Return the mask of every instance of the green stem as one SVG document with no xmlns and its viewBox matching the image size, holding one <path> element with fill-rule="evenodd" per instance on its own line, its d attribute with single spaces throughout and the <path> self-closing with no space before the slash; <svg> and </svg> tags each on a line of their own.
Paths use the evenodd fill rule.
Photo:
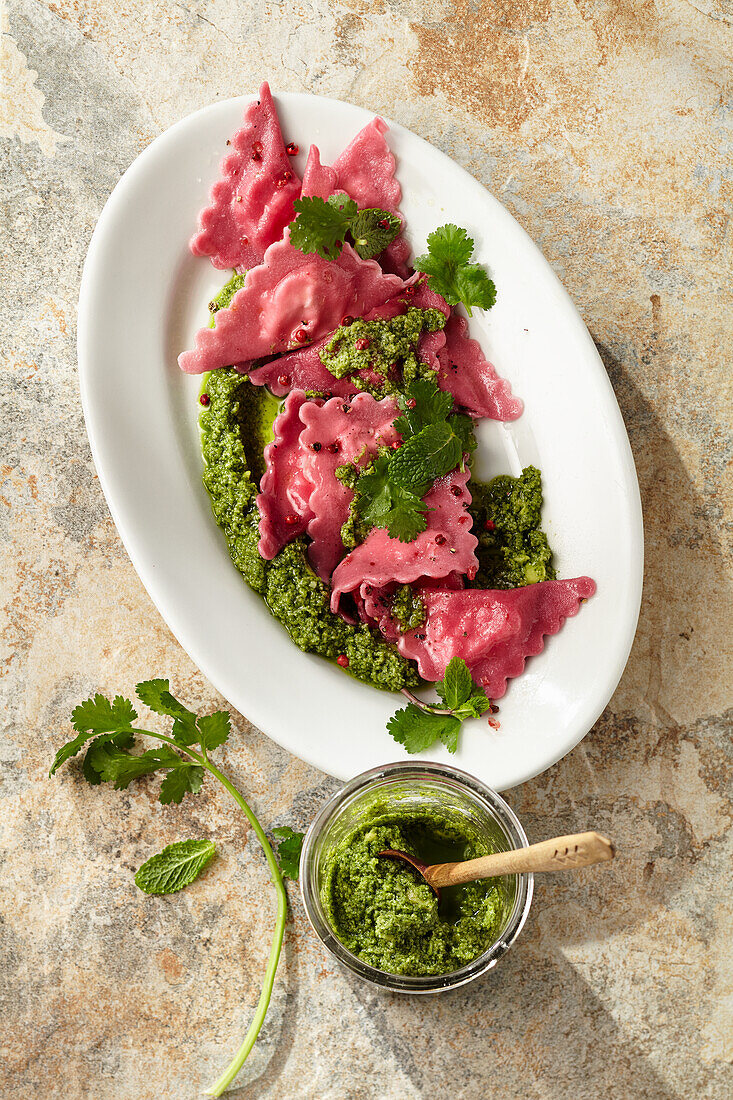
<svg viewBox="0 0 733 1100">
<path fill-rule="evenodd" d="M 129 732 L 151 737 L 166 742 L 195 761 L 211 773 L 229 793 L 242 811 L 252 827 L 266 857 L 277 896 L 278 906 L 274 934 L 262 989 L 252 1022 L 238 1051 L 229 1066 L 219 1078 L 204 1094 L 213 1097 L 219 1097 L 237 1076 L 256 1041 L 268 1009 L 282 946 L 287 910 L 287 897 L 281 872 L 273 850 L 261 825 L 251 809 L 238 790 L 209 758 L 202 745 L 201 755 L 188 746 L 183 746 L 172 738 L 155 732 L 133 729 Z"/>
<path fill-rule="evenodd" d="M 209 759 L 206 754 L 206 750 L 202 744 L 200 753 L 195 751 L 188 745 L 184 745 L 170 737 L 166 737 L 165 734 L 152 734 L 150 729 L 130 729 L 130 734 L 139 734 L 144 737 L 154 737 L 156 741 L 165 741 L 167 745 L 171 745 L 180 752 L 184 752 L 186 756 L 190 757 L 205 768 L 209 768 Z"/>
<path fill-rule="evenodd" d="M 444 708 L 424 702 L 418 698 L 410 691 L 406 688 L 402 688 L 401 692 L 410 702 L 421 710 L 426 713 L 430 713 L 446 715 L 453 715 L 453 711 L 448 708 Z"/>
<path fill-rule="evenodd" d="M 262 989 L 252 1022 L 239 1049 L 231 1063 L 215 1083 L 204 1092 L 209 1096 L 219 1098 L 237 1076 L 255 1043 L 268 1009 L 281 950 L 287 912 L 287 897 L 280 869 L 272 848 L 258 820 L 240 793 L 220 770 L 210 761 L 199 758 L 205 768 L 213 774 L 231 795 L 250 823 L 265 854 L 277 895 L 278 907 L 273 939 Z"/>
</svg>

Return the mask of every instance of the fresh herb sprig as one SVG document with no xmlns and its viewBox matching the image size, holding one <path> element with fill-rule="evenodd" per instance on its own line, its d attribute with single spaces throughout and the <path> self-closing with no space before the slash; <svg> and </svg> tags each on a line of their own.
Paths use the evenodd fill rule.
<svg viewBox="0 0 733 1100">
<path fill-rule="evenodd" d="M 206 772 L 214 776 L 236 803 L 249 822 L 265 854 L 278 901 L 274 935 L 259 1001 L 251 1024 L 235 1058 L 206 1094 L 218 1098 L 236 1077 L 254 1045 L 268 1009 L 282 945 L 287 909 L 283 874 L 297 879 L 297 858 L 302 837 L 287 826 L 272 831 L 284 838 L 280 845 L 282 872 L 265 831 L 239 791 L 209 757 L 210 752 L 226 743 L 232 729 L 229 713 L 222 711 L 198 717 L 171 695 L 167 679 L 153 679 L 136 685 L 137 697 L 155 713 L 173 718 L 172 736 L 133 727 L 138 715 L 131 700 L 118 696 L 111 700 L 99 694 L 76 706 L 71 719 L 77 735 L 58 750 L 49 773 L 53 775 L 58 768 L 85 748 L 82 773 L 91 785 L 112 782 L 116 790 L 125 788 L 136 778 L 159 771 L 166 772 L 159 793 L 160 803 L 180 803 L 186 793 L 198 793 Z M 215 845 L 209 840 L 190 839 L 170 845 L 140 867 L 134 879 L 139 888 L 149 894 L 173 893 L 195 880 L 215 855 Z M 130 751 L 138 734 L 160 741 L 159 747 L 135 755 Z"/>
<path fill-rule="evenodd" d="M 390 536 L 409 543 L 426 529 L 425 513 L 429 510 L 422 499 L 434 481 L 463 464 L 463 456 L 475 448 L 472 422 L 468 416 L 452 413 L 453 399 L 449 393 L 440 391 L 434 379 L 421 378 L 412 382 L 398 400 L 402 413 L 393 423 L 404 439 L 397 451 L 380 454 L 356 481 L 353 509 L 365 527 L 382 527 L 387 529 Z"/>
<path fill-rule="evenodd" d="M 402 692 L 411 700 L 407 706 L 397 711 L 387 723 L 387 729 L 398 743 L 402 744 L 408 753 L 413 754 L 427 750 L 437 741 L 441 741 L 451 754 L 456 752 L 462 723 L 466 718 L 479 717 L 491 708 L 491 701 L 480 686 L 475 683 L 464 660 L 455 656 L 448 664 L 442 681 L 438 681 L 434 686 L 444 705 L 440 706 L 423 702 L 407 691 Z"/>
<path fill-rule="evenodd" d="M 377 208 L 359 209 L 356 203 L 343 194 L 336 194 L 325 200 L 317 196 L 298 199 L 293 204 L 298 216 L 290 225 L 290 243 L 304 253 L 316 253 L 324 259 L 333 261 L 340 255 L 345 241 L 350 237 L 355 251 L 364 260 L 380 254 L 395 238 L 401 230 L 401 219 L 394 214 Z"/>
<path fill-rule="evenodd" d="M 414 267 L 429 276 L 432 287 L 452 306 L 462 302 L 471 316 L 473 306 L 488 310 L 494 305 L 496 298 L 496 287 L 486 272 L 479 264 L 469 262 L 474 251 L 474 243 L 465 230 L 452 224 L 445 224 L 427 237 L 428 253 L 415 258 Z"/>
</svg>

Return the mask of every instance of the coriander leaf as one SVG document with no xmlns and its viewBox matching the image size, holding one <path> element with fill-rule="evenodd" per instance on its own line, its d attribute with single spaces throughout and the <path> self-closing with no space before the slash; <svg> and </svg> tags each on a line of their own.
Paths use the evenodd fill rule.
<svg viewBox="0 0 733 1100">
<path fill-rule="evenodd" d="M 109 741 L 116 747 L 120 749 L 130 748 L 134 743 L 134 734 L 128 731 L 118 734 L 104 734 L 92 741 L 86 751 L 82 765 L 82 772 L 86 780 L 92 785 L 99 785 L 102 781 L 100 775 L 92 766 L 92 760 L 95 754 L 95 746 L 99 746 L 103 741 Z"/>
<path fill-rule="evenodd" d="M 137 714 L 132 703 L 127 699 L 117 695 L 112 701 L 99 694 L 95 694 L 93 698 L 88 699 L 76 707 L 72 713 L 72 724 L 79 733 L 93 732 L 100 733 L 129 729 L 133 721 L 137 718 Z"/>
<path fill-rule="evenodd" d="M 198 734 L 196 726 L 196 716 L 182 704 L 172 696 L 169 690 L 169 681 L 165 679 L 154 679 L 137 684 L 136 692 L 140 700 L 157 714 L 174 717 L 173 735 L 174 739 L 183 745 L 189 745 L 198 741 Z"/>
<path fill-rule="evenodd" d="M 454 224 L 450 223 L 440 227 L 428 235 L 427 242 L 429 256 L 432 264 L 461 266 L 469 262 L 474 248 L 474 241 L 468 235 L 465 229 L 458 227 Z M 426 270 L 418 265 L 418 260 L 416 266 L 417 270 Z"/>
<path fill-rule="evenodd" d="M 172 803 L 179 804 L 182 800 L 185 793 L 190 792 L 195 794 L 200 790 L 204 775 L 204 769 L 197 765 L 189 765 L 182 762 L 179 766 L 168 772 L 161 785 L 159 796 L 160 803 L 165 805 Z"/>
<path fill-rule="evenodd" d="M 472 316 L 472 307 L 478 307 L 488 311 L 496 302 L 496 286 L 485 270 L 479 264 L 470 264 L 457 271 L 454 280 L 455 292 L 458 300 L 464 304 L 468 313 Z"/>
<path fill-rule="evenodd" d="M 471 674 L 465 661 L 459 657 L 453 657 L 446 668 L 443 680 L 436 683 L 435 687 L 438 694 L 448 708 L 453 711 L 467 700 L 471 694 L 473 686 Z"/>
<path fill-rule="evenodd" d="M 138 870 L 135 876 L 135 883 L 145 893 L 158 895 L 176 892 L 192 882 L 198 877 L 213 857 L 216 851 L 215 845 L 211 840 L 197 839 L 190 839 L 168 845 L 159 853 L 147 860 Z"/>
<path fill-rule="evenodd" d="M 99 775 L 101 781 L 114 783 L 114 789 L 124 789 L 135 779 L 162 769 L 185 767 L 185 763 L 174 751 L 164 744 L 158 748 L 149 750 L 138 757 L 115 745 L 114 740 L 99 737 L 87 752 L 88 767 Z"/>
<path fill-rule="evenodd" d="M 391 488 L 389 483 L 390 463 L 388 455 L 383 454 L 378 456 L 358 479 L 356 483 L 356 490 L 357 496 L 355 504 L 356 510 L 366 522 L 371 523 L 388 512 L 392 505 Z"/>
<path fill-rule="evenodd" d="M 411 754 L 425 751 L 437 740 L 442 740 L 450 752 L 456 751 L 458 733 L 460 729 L 460 721 L 451 715 L 441 715 L 423 711 L 411 703 L 406 707 L 397 711 L 387 723 L 387 728 L 395 740 L 404 746 L 407 752 Z"/>
<path fill-rule="evenodd" d="M 280 826 L 272 829 L 272 834 L 280 839 L 277 850 L 277 856 L 283 875 L 295 881 L 299 879 L 299 864 L 304 836 L 302 832 L 294 831 L 290 826 Z"/>
<path fill-rule="evenodd" d="M 429 424 L 416 435 L 406 441 L 394 454 L 390 462 L 390 479 L 422 497 L 436 479 L 443 476 L 457 467 L 461 460 L 462 454 L 461 443 L 448 422 Z"/>
<path fill-rule="evenodd" d="M 49 775 L 53 775 L 62 764 L 78 753 L 83 746 L 97 734 L 114 734 L 129 730 L 137 715 L 131 702 L 119 695 L 112 701 L 99 694 L 76 706 L 72 714 L 72 722 L 79 735 L 60 748 L 55 756 Z"/>
<path fill-rule="evenodd" d="M 427 236 L 428 253 L 415 259 L 415 267 L 430 277 L 432 287 L 452 306 L 462 301 L 470 315 L 474 305 L 488 310 L 495 303 L 496 293 L 494 284 L 480 265 L 469 263 L 474 247 L 474 242 L 463 229 L 448 223 Z"/>
<path fill-rule="evenodd" d="M 203 716 L 198 719 L 198 727 L 200 734 L 199 743 L 205 751 L 213 750 L 226 742 L 231 732 L 231 721 L 229 713 L 225 711 L 218 711 L 211 715 Z"/>
<path fill-rule="evenodd" d="M 407 489 L 390 481 L 390 460 L 388 455 L 380 455 L 358 480 L 354 508 L 368 526 L 387 528 L 390 536 L 406 542 L 410 541 L 426 528 L 426 522 L 423 514 L 426 509 L 420 498 Z"/>
<path fill-rule="evenodd" d="M 341 253 L 344 240 L 350 224 L 358 209 L 356 203 L 344 195 L 331 195 L 327 201 L 315 196 L 296 200 L 293 204 L 298 216 L 290 225 L 290 243 L 296 248 L 305 253 L 316 253 L 324 259 L 333 260 Z"/>
<path fill-rule="evenodd" d="M 386 528 L 390 537 L 406 543 L 412 541 L 421 533 L 426 530 L 425 506 L 419 498 L 397 486 L 393 490 L 395 497 L 395 502 L 391 510 L 375 525 Z"/>
<path fill-rule="evenodd" d="M 426 425 L 445 421 L 453 406 L 453 397 L 449 392 L 441 390 L 433 379 L 421 378 L 415 380 L 409 385 L 405 394 L 398 395 L 398 403 L 403 415 L 394 421 L 394 426 L 400 433 L 404 441 L 419 433 Z"/>
<path fill-rule="evenodd" d="M 378 255 L 394 240 L 401 230 L 402 225 L 400 217 L 383 210 L 375 208 L 361 209 L 354 215 L 349 226 L 349 230 L 354 242 L 355 251 L 364 260 Z"/>
<path fill-rule="evenodd" d="M 172 710 L 167 700 L 173 698 L 170 694 L 170 684 L 167 678 L 157 678 L 138 683 L 136 687 L 136 693 L 141 702 L 155 712 L 164 715 L 177 715 L 181 705 L 174 700 L 174 705 Z"/>
<path fill-rule="evenodd" d="M 439 737 L 442 742 L 450 753 L 453 754 L 457 751 L 458 743 L 458 739 L 461 727 L 461 719 L 456 716 L 452 718 L 446 718 L 443 726 L 439 733 Z"/>
</svg>

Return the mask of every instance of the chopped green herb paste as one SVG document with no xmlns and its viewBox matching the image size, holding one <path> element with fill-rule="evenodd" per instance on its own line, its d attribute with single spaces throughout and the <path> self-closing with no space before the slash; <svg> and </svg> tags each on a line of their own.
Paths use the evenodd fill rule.
<svg viewBox="0 0 733 1100">
<path fill-rule="evenodd" d="M 406 584 L 397 589 L 392 604 L 390 612 L 392 618 L 397 624 L 402 633 L 421 627 L 425 619 L 425 607 L 419 596 L 413 593 L 411 586 Z"/>
<path fill-rule="evenodd" d="M 495 850 L 466 818 L 433 809 L 417 810 L 386 803 L 372 807 L 366 819 L 340 841 L 326 859 L 321 895 L 332 930 L 345 947 L 372 966 L 389 973 L 407 975 L 438 975 L 452 972 L 473 961 L 495 941 L 507 921 L 513 902 L 513 880 L 508 877 L 484 880 L 442 890 L 440 902 L 416 871 L 403 863 L 377 856 L 382 849 L 400 849 L 428 863 L 473 859 Z"/>
<path fill-rule="evenodd" d="M 348 624 L 329 610 L 330 590 L 308 565 L 304 539 L 296 539 L 283 548 L 272 561 L 264 561 L 258 553 L 259 515 L 255 502 L 258 479 L 263 467 L 262 451 L 271 434 L 272 418 L 279 404 L 261 387 L 256 387 L 230 367 L 211 372 L 204 386 L 210 402 L 199 415 L 205 464 L 203 480 L 210 495 L 215 518 L 225 535 L 232 560 L 250 586 L 264 598 L 274 616 L 284 625 L 294 642 L 302 649 L 330 658 L 348 657 L 348 671 L 357 678 L 385 690 L 398 691 L 405 686 L 418 686 L 421 682 L 413 664 L 402 657 L 393 645 L 382 640 L 365 625 Z"/>
<path fill-rule="evenodd" d="M 434 372 L 417 358 L 417 345 L 422 333 L 436 331 L 444 327 L 446 318 L 439 310 L 410 307 L 406 313 L 388 320 L 367 321 L 359 319 L 338 328 L 330 341 L 320 352 L 320 358 L 329 371 L 338 379 L 352 374 L 355 389 L 365 390 L 377 397 L 402 391 L 416 378 L 425 376 L 434 377 Z M 369 369 L 381 377 L 379 384 L 370 385 L 356 375 L 357 371 Z"/>
<path fill-rule="evenodd" d="M 472 479 L 469 486 L 472 497 L 470 511 L 474 519 L 473 532 L 478 539 L 476 554 L 480 567 L 470 587 L 485 589 L 512 589 L 556 577 L 547 537 L 541 528 L 542 488 L 540 470 L 528 465 L 517 479 L 503 474 L 486 484 Z"/>
</svg>

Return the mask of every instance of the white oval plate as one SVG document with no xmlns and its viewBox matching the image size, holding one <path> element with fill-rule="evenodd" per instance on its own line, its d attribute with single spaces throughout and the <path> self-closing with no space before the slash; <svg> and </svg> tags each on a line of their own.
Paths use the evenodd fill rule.
<svg viewBox="0 0 733 1100">
<path fill-rule="evenodd" d="M 191 346 L 195 330 L 208 321 L 207 302 L 228 276 L 188 252 L 188 242 L 217 173 L 227 138 L 239 127 L 249 96 L 214 104 L 181 121 L 155 140 L 125 173 L 105 206 L 93 236 L 84 269 L 79 308 L 78 345 L 83 406 L 94 459 L 113 518 L 141 580 L 177 639 L 221 694 L 279 744 L 311 764 L 342 779 L 404 755 L 384 727 L 401 699 L 358 683 L 329 662 L 300 652 L 233 567 L 202 483 L 197 424 L 199 378 L 184 376 L 177 367 L 177 353 Z M 428 232 L 449 220 L 464 226 L 477 243 L 477 258 L 489 267 L 498 288 L 497 305 L 487 314 L 477 311 L 470 328 L 499 372 L 525 401 L 525 414 L 512 425 L 482 423 L 476 476 L 517 473 L 530 462 L 541 467 L 545 491 L 545 524 L 561 578 L 589 573 L 598 583 L 598 594 L 534 657 L 500 702 L 498 731 L 480 719 L 464 725 L 459 752 L 452 758 L 441 748 L 429 751 L 431 759 L 451 760 L 495 788 L 506 789 L 544 771 L 580 741 L 609 701 L 626 663 L 637 621 L 642 583 L 643 547 L 641 509 L 634 465 L 622 418 L 602 363 L 577 311 L 542 255 L 511 215 L 474 179 L 438 150 L 395 123 L 387 137 L 396 156 L 410 240 L 416 252 L 423 251 Z M 309 143 L 316 142 L 328 164 L 373 114 L 351 105 L 302 93 L 276 97 L 286 139 L 299 143 L 298 169 L 302 172 Z"/>
</svg>

